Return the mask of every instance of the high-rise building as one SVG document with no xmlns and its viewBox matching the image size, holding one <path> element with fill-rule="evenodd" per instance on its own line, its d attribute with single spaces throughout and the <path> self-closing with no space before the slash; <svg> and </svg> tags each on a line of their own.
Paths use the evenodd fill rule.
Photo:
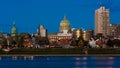
<svg viewBox="0 0 120 68">
<path fill-rule="evenodd" d="M 70 27 L 70 23 L 66 18 L 66 16 L 64 16 L 64 18 L 60 23 L 60 33 L 63 33 L 64 29 L 65 31 L 66 29 L 69 34 L 71 31 Z"/>
<path fill-rule="evenodd" d="M 100 7 L 100 8 L 95 11 L 95 35 L 99 34 L 100 32 L 103 36 L 107 37 L 105 36 L 109 35 L 109 29 L 110 23 L 109 25 L 110 19 L 110 13 L 109 9 L 107 9 L 103 6 Z"/>
<path fill-rule="evenodd" d="M 40 35 L 42 37 L 47 37 L 47 30 L 42 26 L 44 25 L 40 25 L 38 29 L 37 30 L 38 35 Z"/>
</svg>

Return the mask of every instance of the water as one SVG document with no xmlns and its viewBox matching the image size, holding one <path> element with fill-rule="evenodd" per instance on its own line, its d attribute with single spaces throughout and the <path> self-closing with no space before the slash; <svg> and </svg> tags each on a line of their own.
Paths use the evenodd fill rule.
<svg viewBox="0 0 120 68">
<path fill-rule="evenodd" d="M 49 57 L 45 56 L 5 56 L 3 57 L 4 56 L 0 57 L 0 68 L 120 68 L 120 57 L 116 56 L 118 57 L 99 57 L 91 56 L 85 57 L 87 56 L 53 56 Z"/>
</svg>

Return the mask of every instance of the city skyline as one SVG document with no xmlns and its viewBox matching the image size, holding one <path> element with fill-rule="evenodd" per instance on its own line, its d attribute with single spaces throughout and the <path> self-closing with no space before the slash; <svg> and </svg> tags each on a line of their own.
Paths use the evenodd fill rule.
<svg viewBox="0 0 120 68">
<path fill-rule="evenodd" d="M 115 24 L 116 24 L 120 23 L 119 16 L 120 18 L 120 7 L 119 5 L 120 1 L 118 0 L 114 1 L 110 0 L 97 0 L 93 1 L 87 0 L 89 1 L 80 0 L 82 1 L 76 0 L 77 1 L 69 0 L 62 0 L 58 1 L 52 0 L 51 1 L 47 0 L 42 1 L 36 0 L 18 0 L 20 1 L 12 0 L 3 0 L 5 1 L 0 1 L 0 10 L 1 8 L 0 15 L 0 30 L 2 30 L 2 32 L 9 33 L 10 33 L 14 20 L 16 23 L 17 28 L 19 33 L 23 32 L 32 33 L 36 33 L 37 29 L 40 26 L 38 25 L 43 25 L 48 31 L 49 32 L 59 32 L 59 26 L 61 21 L 61 19 L 62 21 L 65 14 L 67 18 L 70 22 L 71 28 L 76 28 L 81 29 L 79 28 L 87 29 L 91 28 L 94 29 L 94 14 L 95 10 L 99 8 L 101 3 L 108 9 L 110 9 L 110 23 Z"/>
</svg>

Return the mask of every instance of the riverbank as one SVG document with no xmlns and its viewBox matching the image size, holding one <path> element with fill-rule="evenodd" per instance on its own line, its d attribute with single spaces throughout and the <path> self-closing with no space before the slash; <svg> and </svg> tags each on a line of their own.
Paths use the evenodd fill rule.
<svg viewBox="0 0 120 68">
<path fill-rule="evenodd" d="M 68 49 L 58 48 L 48 48 L 42 49 L 28 48 L 20 48 L 22 49 L 18 48 L 20 49 L 13 49 L 8 52 L 6 52 L 2 50 L 0 50 L 0 56 L 120 56 L 120 48 L 114 49 L 116 48 L 91 48 L 87 49 L 77 48 Z M 88 53 L 85 52 L 86 50 L 87 52 Z"/>
<path fill-rule="evenodd" d="M 30 55 L 26 54 L 28 55 L 23 54 L 25 55 L 20 54 L 22 55 L 15 54 L 13 55 L 0 55 L 0 57 L 9 56 L 32 56 L 36 57 L 39 56 L 44 57 L 53 56 L 57 57 L 58 56 L 62 56 L 60 57 L 65 56 L 63 57 L 67 56 L 65 57 L 70 56 L 74 56 L 72 57 L 76 56 L 80 57 L 78 56 L 84 56 L 82 57 L 86 56 L 90 56 L 103 57 L 103 56 L 106 57 L 119 56 L 120 56 L 120 54 L 93 54 L 95 55 L 91 54 L 85 55 L 86 54 L 80 55 L 76 54 L 66 55 L 68 54 L 63 55 L 65 54 L 59 55 L 60 54 L 52 55 L 53 54 L 45 55 L 32 55 L 28 54 Z"/>
</svg>

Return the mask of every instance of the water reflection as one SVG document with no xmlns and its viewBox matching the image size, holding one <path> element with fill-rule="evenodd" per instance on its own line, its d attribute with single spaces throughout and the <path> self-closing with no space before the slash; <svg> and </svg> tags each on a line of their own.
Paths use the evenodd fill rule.
<svg viewBox="0 0 120 68">
<path fill-rule="evenodd" d="M 96 68 L 101 68 L 99 67 L 104 68 L 113 68 L 114 63 L 114 59 L 116 58 L 113 57 L 93 57 L 92 59 L 96 62 L 95 65 L 99 66 L 101 66 Z"/>
<path fill-rule="evenodd" d="M 24 60 L 34 60 L 34 56 L 24 56 Z"/>
<path fill-rule="evenodd" d="M 2 60 L 2 56 L 0 56 L 0 60 Z"/>
<path fill-rule="evenodd" d="M 74 59 L 78 61 L 79 60 L 87 60 L 87 57 L 75 57 Z"/>
<path fill-rule="evenodd" d="M 12 56 L 12 60 L 17 60 L 17 56 Z"/>
<path fill-rule="evenodd" d="M 34 56 L 0 56 L 0 61 L 3 60 L 34 60 Z"/>
<path fill-rule="evenodd" d="M 115 65 L 119 65 L 120 58 L 118 57 L 102 57 L 88 56 L 89 57 L 84 56 L 82 57 L 78 56 L 74 57 L 76 56 L 73 57 L 69 56 L 65 57 L 67 56 L 63 57 L 59 56 L 56 57 L 50 56 L 51 57 L 47 56 L 42 57 L 44 56 L 0 56 L 0 61 L 1 59 L 0 64 L 0 66 L 8 66 L 6 65 L 11 66 L 13 67 L 9 67 L 11 68 L 17 68 L 13 66 L 19 66 L 20 66 L 24 68 L 28 68 L 26 67 L 33 68 L 58 68 L 56 67 L 60 68 L 64 67 L 62 68 L 115 68 L 115 66 L 118 67 Z M 8 67 L 2 67 L 4 68 L 8 68 Z"/>
<path fill-rule="evenodd" d="M 77 57 L 73 58 L 77 61 L 74 62 L 75 68 L 82 68 L 80 67 L 84 68 L 87 68 L 87 59 L 89 58 L 85 57 Z"/>
<path fill-rule="evenodd" d="M 92 57 L 93 60 L 108 60 L 106 59 L 110 60 L 113 60 L 115 58 L 113 57 Z"/>
</svg>

